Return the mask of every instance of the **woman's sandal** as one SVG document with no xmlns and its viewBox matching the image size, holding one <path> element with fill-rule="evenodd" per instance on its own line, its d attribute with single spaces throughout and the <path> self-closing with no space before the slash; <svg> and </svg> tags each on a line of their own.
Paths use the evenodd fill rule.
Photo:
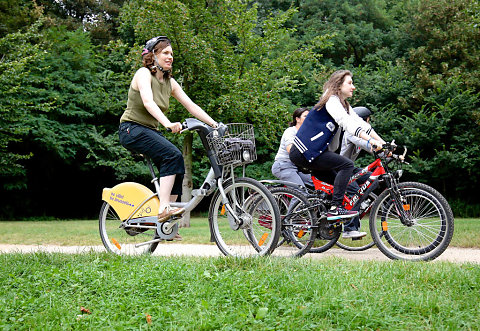
<svg viewBox="0 0 480 331">
<path fill-rule="evenodd" d="M 162 213 L 158 214 L 158 220 L 159 222 L 163 222 L 170 218 L 172 216 L 180 215 L 184 213 L 186 209 L 182 208 L 173 208 L 169 206 L 167 206 L 163 211 Z"/>
</svg>

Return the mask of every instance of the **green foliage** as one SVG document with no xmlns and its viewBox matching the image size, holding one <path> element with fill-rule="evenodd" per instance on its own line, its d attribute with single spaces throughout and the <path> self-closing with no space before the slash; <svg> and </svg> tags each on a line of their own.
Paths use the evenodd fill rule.
<svg viewBox="0 0 480 331">
<path fill-rule="evenodd" d="M 311 0 L 305 0 L 299 2 L 299 12 L 294 22 L 298 27 L 298 34 L 302 41 L 310 40 L 319 34 L 328 34 L 332 36 L 330 47 L 317 49 L 323 53 L 325 58 L 337 66 L 342 65 L 344 61 L 351 58 L 355 66 L 365 63 L 365 57 L 392 43 L 388 32 L 393 23 L 386 10 L 386 3 L 382 0 L 364 0 L 344 2 L 340 3 L 334 0 L 319 1 Z"/>
<path fill-rule="evenodd" d="M 41 61 L 45 54 L 41 50 L 39 46 L 34 44 L 40 40 L 39 30 L 40 22 L 31 27 L 28 31 L 9 34 L 0 39 L 0 93 L 2 97 L 0 101 L 0 171 L 3 189 L 25 188 L 25 169 L 20 162 L 32 156 L 31 151 L 16 148 L 30 129 L 32 125 L 29 120 L 28 108 L 31 104 L 30 100 L 22 95 L 25 88 L 22 83 L 28 76 L 32 67 L 36 61 Z"/>
<path fill-rule="evenodd" d="M 70 30 L 76 30 L 81 29 L 88 32 L 91 38 L 95 44 L 107 44 L 108 42 L 117 38 L 118 18 L 120 9 L 126 0 L 84 0 L 80 1 L 74 0 L 64 0 L 60 1 L 44 0 L 34 0 L 43 10 L 44 15 L 49 17 L 49 26 L 66 26 Z"/>
<path fill-rule="evenodd" d="M 79 30 L 70 32 L 62 28 L 52 28 L 46 31 L 47 49 L 43 61 L 37 63 L 24 82 L 25 88 L 21 94 L 24 99 L 28 99 L 30 103 L 29 107 L 31 130 L 32 139 L 26 143 L 40 142 L 44 147 L 68 162 L 72 162 L 78 156 L 79 148 L 87 146 L 86 133 L 90 128 L 89 124 L 94 122 L 94 117 L 100 112 L 101 95 L 96 93 L 98 82 L 95 78 L 96 64 L 94 56 L 95 52 L 86 34 Z"/>
<path fill-rule="evenodd" d="M 10 1 L 8 0 L 0 0 L 0 38 L 2 38 L 8 34 L 19 32 L 27 32 L 24 30 L 39 19 L 41 15 L 41 9 L 35 1 L 27 0 Z"/>
<path fill-rule="evenodd" d="M 420 2 L 414 20 L 405 26 L 406 30 L 411 31 L 410 37 L 414 42 L 406 59 L 411 69 L 411 73 L 416 75 L 419 82 L 419 87 L 426 89 L 434 87 L 437 81 L 454 76 L 457 77 L 461 76 L 467 88 L 473 88 L 478 90 L 480 86 L 478 68 L 480 61 L 478 55 L 479 51 L 480 35 L 478 25 L 478 13 L 480 9 L 479 1 L 461 0 L 427 0 Z"/>
</svg>

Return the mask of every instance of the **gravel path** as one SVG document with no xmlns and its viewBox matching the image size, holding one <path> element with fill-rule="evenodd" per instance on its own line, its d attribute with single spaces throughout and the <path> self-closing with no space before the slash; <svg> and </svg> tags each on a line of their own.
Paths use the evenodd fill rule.
<svg viewBox="0 0 480 331">
<path fill-rule="evenodd" d="M 173 256 L 177 255 L 190 256 L 223 256 L 215 245 L 180 244 L 176 243 L 166 243 L 159 246 L 153 255 L 160 256 Z M 0 253 L 12 253 L 16 252 L 29 253 L 40 251 L 45 252 L 80 253 L 84 253 L 92 251 L 105 251 L 104 246 L 65 246 L 43 245 L 14 245 L 0 244 Z M 307 254 L 304 258 L 320 259 L 325 257 L 334 256 L 354 260 L 369 260 L 388 261 L 389 259 L 385 256 L 376 248 L 371 248 L 362 252 L 350 252 L 337 248 L 333 248 L 324 253 L 316 254 Z M 453 247 L 449 247 L 442 255 L 434 261 L 447 261 L 460 263 L 469 262 L 480 264 L 480 249 L 469 249 Z"/>
</svg>

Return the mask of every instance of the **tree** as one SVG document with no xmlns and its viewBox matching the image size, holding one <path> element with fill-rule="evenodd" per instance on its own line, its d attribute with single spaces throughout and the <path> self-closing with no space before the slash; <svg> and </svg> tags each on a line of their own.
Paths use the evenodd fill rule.
<svg viewBox="0 0 480 331">
<path fill-rule="evenodd" d="M 107 181 L 113 171 L 105 169 L 105 163 L 97 163 L 91 151 L 108 150 L 126 157 L 128 152 L 114 146 L 110 149 L 105 145 L 111 137 L 104 137 L 105 128 L 112 133 L 118 125 L 118 117 L 124 102 L 123 95 L 126 83 L 112 71 L 115 64 L 112 58 L 101 62 L 97 48 L 92 45 L 87 33 L 81 30 L 69 31 L 61 26 L 47 29 L 35 36 L 16 33 L 1 40 L 9 52 L 4 52 L 1 75 L 6 97 L 1 99 L 2 123 L 1 137 L 2 143 L 2 168 L 6 167 L 5 173 L 13 190 L 7 198 L 12 208 L 22 201 L 22 209 L 25 214 L 55 212 L 58 216 L 72 211 L 68 202 L 71 195 L 63 194 L 66 182 L 74 188 L 74 196 L 81 196 L 84 202 L 96 198 L 89 190 L 101 191 L 101 181 L 94 181 L 97 176 Z M 91 211 L 84 209 L 72 212 L 88 216 Z M 110 67 L 110 71 L 102 68 L 100 64 Z M 17 190 L 28 186 L 28 191 Z M 6 207 L 1 213 L 9 214 Z M 24 193 L 31 197 L 22 199 Z M 121 98 L 123 103 L 113 102 Z M 116 95 L 118 90 L 123 96 Z M 90 178 L 92 183 L 83 179 Z M 13 171 L 19 172 L 15 177 Z M 13 182 L 15 178 L 22 179 Z"/>
<path fill-rule="evenodd" d="M 23 88 L 22 83 L 28 75 L 34 62 L 42 59 L 44 55 L 36 42 L 40 40 L 38 29 L 41 24 L 40 21 L 25 32 L 19 32 L 8 34 L 0 39 L 0 93 L 2 97 L 0 101 L 0 171 L 3 188 L 7 190 L 24 188 L 26 184 L 25 179 L 25 169 L 20 162 L 33 156 L 29 150 L 18 150 L 18 146 L 30 128 L 27 109 L 30 105 L 30 101 L 20 95 Z"/>
<path fill-rule="evenodd" d="M 358 81 L 355 102 L 362 104 L 366 104 L 376 109 L 374 127 L 391 139 L 395 138 L 397 143 L 407 145 L 412 156 L 407 174 L 412 179 L 425 182 L 437 188 L 451 200 L 456 199 L 470 205 L 479 179 L 475 171 L 480 165 L 479 153 L 480 137 L 478 133 L 480 100 L 478 50 L 480 31 L 476 25 L 478 21 L 479 1 L 455 1 L 424 1 L 411 3 L 397 29 L 396 52 L 404 54 L 395 62 L 378 62 L 377 67 L 366 66 L 353 70 Z M 458 176 L 459 172 L 466 176 Z"/>
<path fill-rule="evenodd" d="M 480 30 L 478 26 L 480 22 L 479 14 L 480 10 L 480 2 L 467 0 L 443 0 L 439 1 L 427 0 L 419 3 L 414 19 L 404 26 L 405 35 L 411 43 L 411 48 L 405 60 L 405 67 L 410 69 L 409 74 L 416 77 L 418 89 L 415 96 L 421 104 L 425 92 L 435 88 L 437 83 L 442 84 L 442 80 L 454 77 L 460 77 L 464 82 L 465 88 L 475 91 L 480 91 L 480 47 Z"/>
<path fill-rule="evenodd" d="M 114 40 L 118 37 L 117 29 L 119 12 L 125 0 L 84 0 L 80 1 L 76 0 L 36 0 L 36 3 L 43 8 L 44 15 L 48 17 L 50 22 L 50 26 L 55 26 L 64 25 L 70 30 L 82 29 L 89 32 L 91 40 L 96 44 L 107 44 L 109 41 Z"/>
<path fill-rule="evenodd" d="M 41 16 L 42 10 L 34 1 L 28 0 L 8 1 L 10 0 L 0 0 L 0 38 L 2 38 L 8 34 L 15 33 L 20 31 L 25 33 L 27 28 L 37 21 Z"/>
</svg>

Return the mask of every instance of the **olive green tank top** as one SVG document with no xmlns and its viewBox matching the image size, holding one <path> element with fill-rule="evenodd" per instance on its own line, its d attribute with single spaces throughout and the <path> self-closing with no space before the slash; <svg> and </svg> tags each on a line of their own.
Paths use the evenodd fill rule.
<svg viewBox="0 0 480 331">
<path fill-rule="evenodd" d="M 127 121 L 131 121 L 153 129 L 158 129 L 159 123 L 147 110 L 144 105 L 139 91 L 134 89 L 130 86 L 128 93 L 127 107 L 120 119 L 120 123 Z M 152 75 L 151 85 L 153 94 L 153 100 L 164 113 L 169 109 L 169 101 L 172 90 L 170 79 L 166 79 L 162 82 Z"/>
</svg>

